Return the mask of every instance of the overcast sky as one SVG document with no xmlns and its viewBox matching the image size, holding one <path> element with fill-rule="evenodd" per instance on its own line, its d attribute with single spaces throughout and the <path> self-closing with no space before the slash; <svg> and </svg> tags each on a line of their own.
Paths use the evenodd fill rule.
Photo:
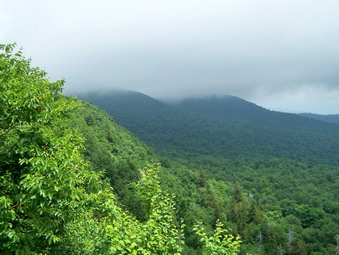
<svg viewBox="0 0 339 255">
<path fill-rule="evenodd" d="M 339 0 L 333 0 L 180 0 L 13 0 L 0 0 L 0 43 L 15 42 L 24 48 L 25 55 L 32 58 L 33 64 L 46 70 L 52 79 L 66 78 L 66 92 L 73 92 L 118 87 L 142 92 L 159 99 L 228 94 L 238 96 L 270 109 L 293 112 L 309 112 L 329 114 L 339 112 Z"/>
</svg>

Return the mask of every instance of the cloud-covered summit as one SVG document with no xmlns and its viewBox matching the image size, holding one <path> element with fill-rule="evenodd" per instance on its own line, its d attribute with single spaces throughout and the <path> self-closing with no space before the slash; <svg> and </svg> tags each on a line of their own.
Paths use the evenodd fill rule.
<svg viewBox="0 0 339 255">
<path fill-rule="evenodd" d="M 272 109 L 297 112 L 338 113 L 339 109 L 339 35 L 339 17 L 337 13 L 339 2 L 334 0 L 324 1 L 309 0 L 293 1 L 245 0 L 233 1 L 217 0 L 213 1 L 191 0 L 148 0 L 138 1 L 126 0 L 78 1 L 7 0 L 0 2 L 0 42 L 15 42 L 24 47 L 26 55 L 32 57 L 34 64 L 46 69 L 53 79 L 65 78 L 67 82 L 66 91 L 79 91 L 119 87 L 142 92 L 158 98 L 178 98 L 216 94 L 229 94 L 241 97 Z"/>
</svg>

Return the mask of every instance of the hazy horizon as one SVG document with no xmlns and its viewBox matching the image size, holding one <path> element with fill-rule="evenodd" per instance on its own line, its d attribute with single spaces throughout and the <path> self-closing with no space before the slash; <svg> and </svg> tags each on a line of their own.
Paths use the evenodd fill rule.
<svg viewBox="0 0 339 255">
<path fill-rule="evenodd" d="M 66 78 L 65 93 L 72 93 L 77 91 L 102 90 L 117 87 L 140 92 L 158 99 L 169 99 L 215 95 L 231 95 L 239 97 L 269 109 L 287 112 L 308 112 L 322 114 L 339 114 L 339 74 L 337 70 L 339 63 L 339 17 L 337 13 L 339 2 L 332 0 L 320 2 L 312 0 L 291 1 L 247 0 L 233 1 L 217 0 L 213 1 L 189 0 L 156 1 L 152 0 L 135 1 L 127 0 L 78 1 L 32 0 L 27 2 L 16 0 L 1 0 L 0 5 L 0 43 L 10 43 L 16 41 L 18 45 L 23 47 L 25 55 L 32 58 L 32 64 L 46 70 L 52 80 Z"/>
<path fill-rule="evenodd" d="M 171 104 L 180 102 L 186 100 L 195 99 L 199 100 L 200 99 L 209 99 L 214 98 L 221 99 L 227 97 L 235 97 L 248 101 L 248 102 L 256 104 L 256 105 L 272 111 L 273 111 L 296 114 L 318 114 L 316 113 L 310 112 L 286 111 L 278 109 L 270 109 L 264 106 L 237 96 L 229 94 L 209 94 L 197 96 L 187 96 L 171 98 L 172 97 L 154 97 L 145 93 L 138 91 L 134 90 L 130 90 L 122 88 L 108 88 L 104 89 L 96 90 L 81 91 L 75 92 L 77 91 L 69 92 L 69 91 L 64 93 L 65 95 L 78 97 L 80 98 L 85 95 L 89 95 L 93 93 L 97 95 L 106 95 L 113 92 L 118 93 L 140 93 L 144 95 L 148 96 L 154 99 L 162 102 L 166 104 Z M 339 115 L 338 113 L 333 113 L 331 114 L 319 114 L 322 115 Z"/>
</svg>

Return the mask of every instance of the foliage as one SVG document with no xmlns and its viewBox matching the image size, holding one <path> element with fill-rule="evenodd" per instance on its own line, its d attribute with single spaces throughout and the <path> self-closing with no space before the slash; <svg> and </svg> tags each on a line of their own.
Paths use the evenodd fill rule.
<svg viewBox="0 0 339 255">
<path fill-rule="evenodd" d="M 21 51 L 14 52 L 15 44 L 1 46 L 1 64 L 0 75 L 1 79 L 0 96 L 1 113 L 0 126 L 1 131 L 0 142 L 1 147 L 0 156 L 0 174 L 1 220 L 0 235 L 1 245 L 0 250 L 22 252 L 49 250 L 51 246 L 55 246 L 67 232 L 64 224 L 77 218 L 81 211 L 79 204 L 87 200 L 84 186 L 93 180 L 93 176 L 84 169 L 86 165 L 80 154 L 82 149 L 81 138 L 74 133 L 70 133 L 59 136 L 55 135 L 50 128 L 56 118 L 60 117 L 74 108 L 76 104 L 59 96 L 63 83 L 59 81 L 52 83 L 47 80 L 45 72 L 37 68 L 30 68 L 30 61 L 24 58 Z"/>
<path fill-rule="evenodd" d="M 226 204 L 228 220 L 233 231 L 241 235 L 243 243 L 241 249 L 243 253 L 247 252 L 254 253 L 249 247 L 257 246 L 262 249 L 261 254 L 275 254 L 279 245 L 288 253 L 293 245 L 299 248 L 301 255 L 306 250 L 310 252 L 320 252 L 324 254 L 335 247 L 334 237 L 339 229 L 338 221 L 339 205 L 337 201 L 339 189 L 338 182 L 338 167 L 334 167 L 322 165 L 315 165 L 279 159 L 263 160 L 252 160 L 246 159 L 228 160 L 212 157 L 201 157 L 195 162 L 185 162 L 192 168 L 204 166 L 210 178 L 214 178 L 221 182 L 225 182 L 234 187 L 230 193 L 231 197 Z M 293 241 L 287 241 L 293 236 Z"/>
<path fill-rule="evenodd" d="M 203 250 L 202 254 L 209 255 L 219 255 L 223 254 L 228 255 L 234 255 L 238 254 L 241 241 L 238 235 L 235 239 L 233 235 L 228 234 L 228 231 L 226 230 L 221 222 L 217 221 L 216 226 L 216 230 L 215 228 L 213 236 L 208 237 L 203 228 L 200 224 L 195 225 L 194 229 L 199 237 L 200 241 L 203 245 Z"/>
<path fill-rule="evenodd" d="M 126 125 L 163 155 L 160 159 L 162 166 L 152 163 L 159 160 L 151 150 L 94 105 L 60 95 L 64 81 L 49 82 L 46 72 L 30 66 L 30 62 L 13 45 L 1 45 L 0 75 L 0 254 L 137 254 L 272 254 L 300 255 L 309 254 L 332 254 L 336 244 L 334 237 L 339 229 L 338 178 L 339 167 L 297 162 L 285 158 L 334 164 L 338 161 L 336 153 L 337 127 L 295 116 L 271 112 L 237 99 L 209 102 L 203 107 L 197 107 L 194 114 L 181 111 L 140 94 L 131 93 L 127 96 L 91 97 L 109 110 L 119 122 L 126 121 Z M 214 104 L 221 107 L 217 112 Z"/>
<path fill-rule="evenodd" d="M 79 95 L 84 99 L 97 105 L 114 117 L 117 123 L 125 127 L 135 135 L 154 148 L 156 152 L 166 157 L 190 159 L 206 155 L 228 158 L 244 157 L 254 159 L 281 158 L 321 164 L 339 165 L 339 126 L 334 124 L 326 123 L 297 115 L 270 111 L 236 97 L 194 99 L 169 105 L 137 92 L 117 92 L 113 91 L 105 93 L 90 93 L 86 95 Z"/>
<path fill-rule="evenodd" d="M 79 105 L 77 101 L 60 96 L 63 81 L 49 82 L 44 71 L 30 67 L 30 61 L 24 58 L 21 51 L 15 51 L 15 44 L 1 45 L 0 66 L 1 78 L 0 109 L 0 131 L 0 254 L 166 254 L 177 254 L 181 252 L 183 239 L 182 231 L 177 226 L 174 215 L 175 207 L 171 197 L 161 191 L 157 174 L 160 168 L 151 166 L 144 169 L 142 177 L 136 186 L 149 202 L 149 218 L 142 223 L 120 207 L 109 183 L 103 180 L 103 175 L 90 169 L 87 162 L 83 158 L 84 149 L 83 142 L 77 131 L 70 128 L 67 115 Z"/>
<path fill-rule="evenodd" d="M 66 124 L 69 129 L 77 129 L 79 133 L 85 140 L 84 144 L 85 148 L 84 157 L 90 163 L 89 167 L 94 171 L 99 172 L 103 171 L 105 176 L 108 180 L 119 200 L 131 213 L 141 220 L 145 218 L 145 213 L 140 204 L 139 197 L 136 196 L 132 184 L 138 181 L 140 177 L 139 169 L 150 163 L 155 162 L 155 157 L 151 150 L 134 137 L 127 131 L 123 128 L 117 125 L 104 111 L 93 105 L 82 101 L 80 107 L 72 112 Z"/>
<path fill-rule="evenodd" d="M 64 100 L 58 100 L 64 81 L 49 82 L 46 77 L 47 73 L 37 68 L 30 68 L 30 60 L 25 59 L 21 50 L 14 52 L 15 44 L 0 44 L 0 80 L 1 84 L 0 91 L 0 108 L 1 112 L 0 121 L 0 136 L 4 136 L 14 129 L 33 129 L 35 125 L 41 125 L 47 123 L 52 119 L 57 116 L 64 113 L 66 109 L 71 110 L 75 104 L 66 105 Z"/>
<path fill-rule="evenodd" d="M 202 221 L 208 234 L 212 234 L 216 219 L 232 229 L 231 233 L 242 237 L 242 244 L 240 254 L 275 254 L 279 253 L 294 254 L 317 253 L 330 255 L 335 246 L 335 237 L 338 227 L 338 166 L 338 126 L 309 119 L 297 115 L 272 112 L 240 99 L 232 97 L 193 100 L 180 104 L 167 105 L 142 94 L 131 92 L 112 92 L 104 95 L 94 93 L 83 97 L 103 108 L 114 117 L 117 121 L 154 148 L 156 152 L 162 155 L 161 161 L 164 169 L 160 174 L 163 188 L 174 194 L 179 216 L 183 218 L 185 223 L 185 242 L 187 246 L 184 250 L 187 254 L 199 254 L 199 243 L 192 229 L 196 221 Z"/>
</svg>

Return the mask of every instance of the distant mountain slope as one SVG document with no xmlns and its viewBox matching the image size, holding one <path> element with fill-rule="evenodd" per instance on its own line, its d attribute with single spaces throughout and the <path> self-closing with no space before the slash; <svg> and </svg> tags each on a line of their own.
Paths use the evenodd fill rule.
<svg viewBox="0 0 339 255">
<path fill-rule="evenodd" d="M 218 117 L 224 117 L 230 120 L 247 120 L 245 121 L 253 120 L 259 117 L 263 117 L 267 118 L 267 116 L 272 117 L 269 111 L 261 107 L 237 97 L 231 96 L 225 96 L 220 98 L 218 97 L 210 97 L 195 99 L 185 99 L 181 101 L 170 104 L 182 110 L 195 113 Z"/>
<path fill-rule="evenodd" d="M 339 129 L 337 125 L 325 123 L 293 114 L 273 112 L 238 98 L 230 97 L 219 99 L 214 98 L 198 100 L 186 100 L 173 106 L 165 104 L 148 96 L 135 92 L 113 92 L 103 94 L 93 93 L 79 96 L 81 98 L 97 105 L 113 116 L 116 121 L 161 153 L 178 157 L 193 157 L 201 155 L 211 155 L 229 158 L 236 157 L 275 157 L 320 163 L 339 164 Z"/>
<path fill-rule="evenodd" d="M 188 112 L 205 115 L 211 117 L 221 118 L 226 120 L 239 121 L 259 125 L 263 125 L 266 127 L 282 128 L 291 130 L 295 130 L 298 128 L 315 131 L 313 130 L 318 129 L 329 131 L 338 127 L 327 126 L 320 122 L 304 118 L 296 114 L 271 111 L 255 104 L 234 96 L 225 96 L 220 98 L 214 97 L 210 97 L 198 99 L 186 99 L 180 102 L 172 103 L 172 105 L 181 110 Z"/>
<path fill-rule="evenodd" d="M 308 113 L 303 113 L 299 115 L 318 120 L 326 122 L 331 123 L 339 124 L 339 114 L 329 115 L 324 115 Z"/>
<path fill-rule="evenodd" d="M 109 110 L 116 120 L 123 122 L 165 155 L 177 156 L 178 162 L 165 157 L 160 160 L 164 168 L 160 175 L 162 187 L 175 196 L 178 218 L 185 219 L 185 250 L 183 254 L 200 254 L 196 239 L 192 233 L 193 224 L 197 221 L 204 221 L 206 229 L 211 229 L 217 219 L 223 219 L 234 233 L 242 236 L 242 249 L 240 254 L 276 254 L 278 247 L 292 247 L 291 250 L 304 246 L 302 254 L 310 253 L 325 254 L 334 250 L 336 244 L 333 237 L 337 234 L 338 224 L 338 166 L 315 165 L 282 159 L 266 159 L 272 156 L 291 158 L 295 156 L 301 160 L 317 162 L 329 162 L 335 164 L 337 149 L 335 141 L 329 142 L 327 133 L 321 129 L 317 134 L 311 125 L 295 133 L 274 127 L 257 123 L 268 123 L 275 117 L 267 118 L 272 113 L 279 121 L 278 115 L 240 99 L 240 106 L 244 104 L 250 106 L 251 115 L 268 115 L 261 119 L 245 117 L 246 113 L 236 107 L 231 111 L 241 113 L 240 117 L 236 115 L 232 118 L 217 114 L 210 107 L 211 113 L 195 114 L 181 111 L 140 93 L 130 92 L 86 95 L 88 98 Z M 86 139 L 86 156 L 94 169 L 104 169 L 105 173 L 125 208 L 139 219 L 144 219 L 145 210 L 143 210 L 132 184 L 137 179 L 135 168 L 151 160 L 155 155 L 123 128 L 117 125 L 104 112 L 93 105 L 86 103 L 78 111 L 71 116 L 72 128 L 77 128 Z M 302 124 L 304 120 L 326 130 L 327 124 L 299 117 L 297 123 Z M 259 248 L 255 241 L 259 230 L 263 232 L 264 242 Z M 291 244 L 288 240 L 292 228 L 296 242 Z M 227 159 L 244 155 L 251 158 Z M 219 102 L 213 102 L 221 112 Z M 245 188 L 241 193 L 241 187 L 236 182 Z M 290 115 L 284 115 L 287 120 Z M 338 137 L 335 132 L 332 137 Z M 235 202 L 235 197 L 241 201 Z M 336 125 L 329 125 L 330 129 Z"/>
</svg>

